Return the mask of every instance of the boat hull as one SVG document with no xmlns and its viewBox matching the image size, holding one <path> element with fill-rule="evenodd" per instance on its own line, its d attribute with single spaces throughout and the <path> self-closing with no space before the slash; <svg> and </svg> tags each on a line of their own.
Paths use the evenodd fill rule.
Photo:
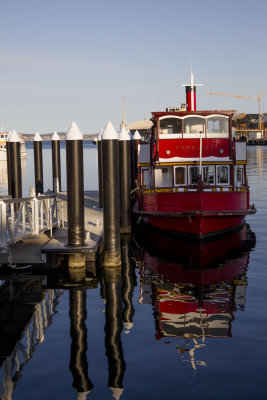
<svg viewBox="0 0 267 400">
<path fill-rule="evenodd" d="M 139 193 L 138 200 L 134 208 L 133 212 L 141 217 L 144 222 L 155 228 L 201 239 L 222 234 L 239 228 L 244 223 L 246 214 L 254 214 L 255 210 L 249 206 L 249 191 L 242 192 L 175 192 L 165 193 L 145 192 Z"/>
</svg>

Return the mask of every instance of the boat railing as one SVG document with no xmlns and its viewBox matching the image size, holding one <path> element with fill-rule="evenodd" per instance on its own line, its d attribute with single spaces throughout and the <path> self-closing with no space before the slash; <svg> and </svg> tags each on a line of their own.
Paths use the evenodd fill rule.
<svg viewBox="0 0 267 400">
<path fill-rule="evenodd" d="M 140 188 L 144 193 L 156 193 L 163 192 L 161 193 L 176 192 L 187 192 L 198 191 L 198 189 L 196 185 L 189 185 L 189 186 L 167 187 L 152 187 L 144 186 Z M 204 186 L 203 191 L 206 192 L 246 192 L 249 190 L 248 186 L 232 186 L 228 185 L 230 186 Z"/>
</svg>

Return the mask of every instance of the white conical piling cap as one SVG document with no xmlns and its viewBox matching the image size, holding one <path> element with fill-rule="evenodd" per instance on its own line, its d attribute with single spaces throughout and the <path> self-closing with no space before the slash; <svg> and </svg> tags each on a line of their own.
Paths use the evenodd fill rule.
<svg viewBox="0 0 267 400">
<path fill-rule="evenodd" d="M 103 131 L 101 136 L 101 140 L 107 140 L 118 139 L 118 135 L 114 127 L 110 121 L 108 121 Z"/>
<path fill-rule="evenodd" d="M 130 130 L 128 130 L 128 134 L 130 135 L 131 140 L 133 140 L 133 136 Z"/>
<path fill-rule="evenodd" d="M 109 387 L 112 392 L 112 396 L 115 400 L 119 400 L 124 390 L 124 388 L 119 388 Z"/>
<path fill-rule="evenodd" d="M 11 142 L 20 142 L 20 138 L 17 132 L 15 131 L 17 130 L 12 130 L 9 136 L 8 141 Z"/>
<path fill-rule="evenodd" d="M 98 136 L 97 140 L 100 141 L 101 141 L 102 135 L 104 129 L 102 128 Z"/>
<path fill-rule="evenodd" d="M 136 140 L 140 140 L 141 139 L 141 135 L 139 134 L 138 130 L 136 130 L 133 136 L 133 139 Z"/>
<path fill-rule="evenodd" d="M 12 131 L 10 130 L 7 136 L 7 139 L 6 140 L 8 141 Z"/>
<path fill-rule="evenodd" d="M 83 140 L 83 135 L 75 122 L 73 121 L 66 135 L 66 140 Z"/>
<path fill-rule="evenodd" d="M 87 398 L 87 394 L 88 394 L 92 391 L 87 391 L 89 392 L 77 392 L 77 400 L 86 400 Z"/>
<path fill-rule="evenodd" d="M 57 132 L 55 131 L 52 136 L 51 140 L 54 141 L 59 141 L 60 139 L 60 138 Z"/>
<path fill-rule="evenodd" d="M 121 131 L 120 131 L 118 139 L 121 141 L 131 140 L 131 138 L 127 130 L 123 127 L 122 127 Z"/>
<path fill-rule="evenodd" d="M 36 141 L 42 141 L 42 139 L 39 133 L 40 132 L 36 132 L 34 137 L 34 141 L 38 142 Z"/>
</svg>

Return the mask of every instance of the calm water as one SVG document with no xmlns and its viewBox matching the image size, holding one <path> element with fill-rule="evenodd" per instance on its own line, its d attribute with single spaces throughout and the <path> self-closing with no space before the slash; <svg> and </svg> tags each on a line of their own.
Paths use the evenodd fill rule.
<svg viewBox="0 0 267 400">
<path fill-rule="evenodd" d="M 247 218 L 248 225 L 242 231 L 201 247 L 141 229 L 136 238 L 126 238 L 122 244 L 123 270 L 115 272 L 108 270 L 100 272 L 98 278 L 87 279 L 86 287 L 58 288 L 41 277 L 26 277 L 18 274 L 10 279 L 0 278 L 0 298 L 1 304 L 0 345 L 1 355 L 10 353 L 10 357 L 0 357 L 0 398 L 18 400 L 42 399 L 179 399 L 266 399 L 267 383 L 267 318 L 266 305 L 267 269 L 266 265 L 267 249 L 266 231 L 267 163 L 267 147 L 248 147 L 248 175 L 251 188 L 251 203 L 255 203 L 257 214 Z M 89 144 L 85 149 L 85 189 L 97 189 L 96 158 L 96 148 Z M 51 187 L 50 149 L 44 147 L 44 160 L 49 164 L 45 170 L 45 188 Z M 32 149 L 28 149 L 27 176 L 24 180 L 26 188 L 33 184 Z"/>
</svg>

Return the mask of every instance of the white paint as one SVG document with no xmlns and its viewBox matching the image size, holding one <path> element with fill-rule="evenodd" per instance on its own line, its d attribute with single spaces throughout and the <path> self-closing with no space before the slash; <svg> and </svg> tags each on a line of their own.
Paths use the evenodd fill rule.
<svg viewBox="0 0 267 400">
<path fill-rule="evenodd" d="M 17 132 L 15 131 L 17 130 L 12 130 L 9 136 L 8 141 L 9 142 L 20 142 L 20 138 Z"/>
<path fill-rule="evenodd" d="M 101 140 L 113 140 L 118 139 L 118 135 L 114 127 L 110 121 L 108 121 L 103 131 L 101 136 Z"/>
<path fill-rule="evenodd" d="M 103 128 L 102 128 L 97 138 L 97 141 L 101 141 L 103 130 Z"/>
<path fill-rule="evenodd" d="M 136 130 L 133 136 L 133 139 L 136 140 L 140 140 L 141 139 L 141 135 L 139 134 L 138 130 Z"/>
<path fill-rule="evenodd" d="M 34 141 L 37 142 L 38 140 L 38 142 L 42 141 L 42 139 L 39 133 L 40 132 L 36 132 L 34 137 Z"/>
<path fill-rule="evenodd" d="M 140 145 L 139 145 L 138 162 L 139 163 L 150 163 L 150 145 L 148 144 L 142 144 Z"/>
<path fill-rule="evenodd" d="M 174 157 L 170 158 L 159 158 L 159 162 L 190 162 L 199 161 L 199 157 L 190 158 L 180 157 Z M 216 157 L 211 156 L 207 157 L 203 157 L 202 159 L 202 162 L 206 161 L 207 162 L 221 162 L 230 161 L 229 157 Z"/>
<path fill-rule="evenodd" d="M 75 122 L 73 121 L 66 135 L 66 140 L 83 140 L 83 135 Z"/>
<path fill-rule="evenodd" d="M 60 139 L 60 138 L 57 132 L 55 131 L 52 136 L 52 141 L 59 141 Z"/>
<path fill-rule="evenodd" d="M 126 141 L 131 140 L 131 138 L 127 130 L 123 127 L 122 127 L 121 131 L 120 131 L 118 139 L 120 140 L 118 141 Z"/>
<path fill-rule="evenodd" d="M 236 157 L 236 161 L 246 161 L 247 157 L 247 151 L 246 142 L 235 142 L 235 149 Z"/>
</svg>

